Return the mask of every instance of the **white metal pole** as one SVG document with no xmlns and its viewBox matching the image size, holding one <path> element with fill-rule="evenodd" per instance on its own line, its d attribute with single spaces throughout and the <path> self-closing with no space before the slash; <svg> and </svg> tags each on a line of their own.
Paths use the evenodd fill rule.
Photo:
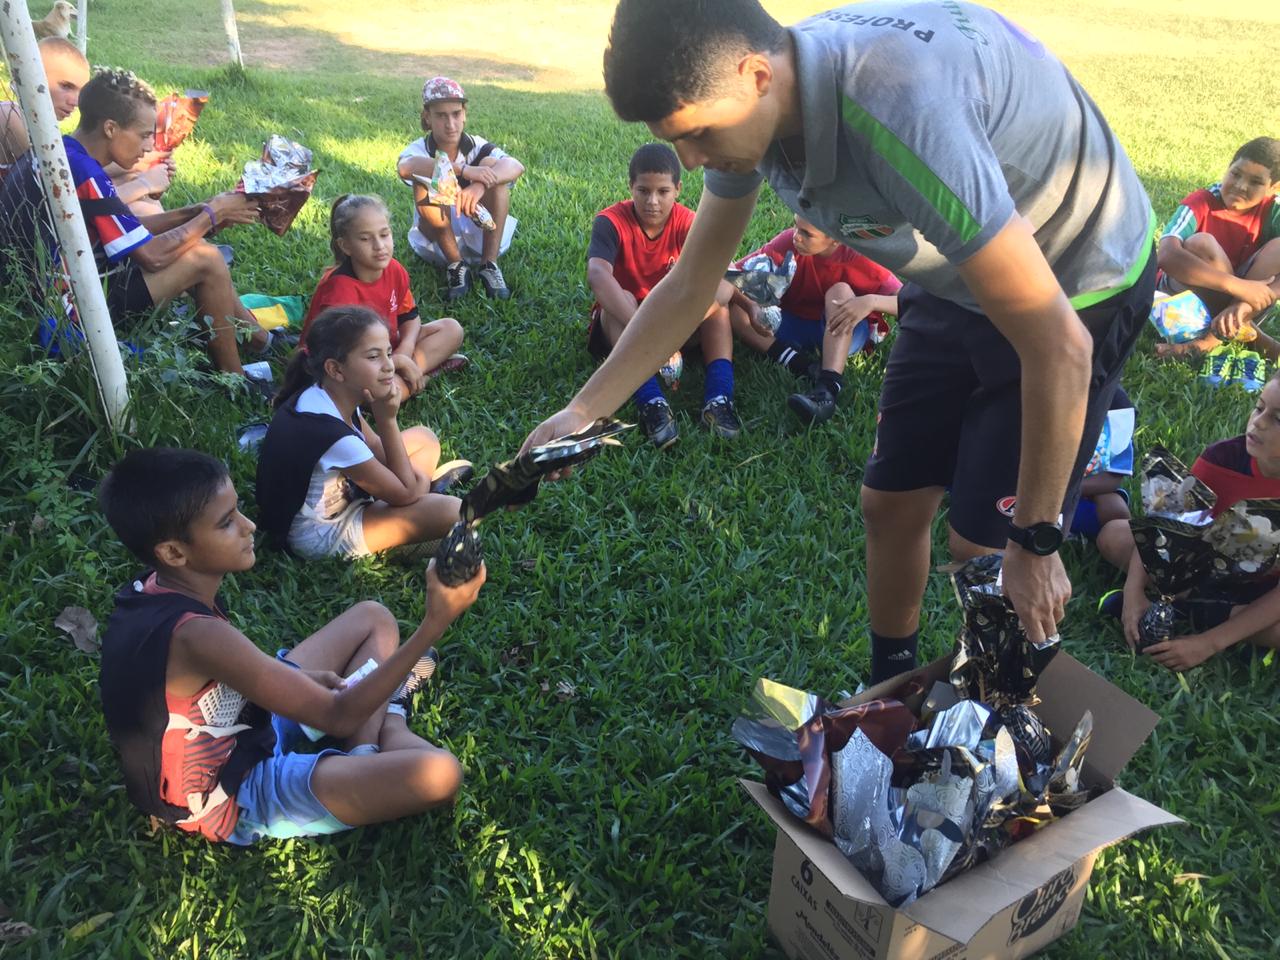
<svg viewBox="0 0 1280 960">
<path fill-rule="evenodd" d="M 228 50 L 231 61 L 238 68 L 243 69 L 243 62 L 234 9 L 233 0 L 221 0 L 222 17 L 227 38 Z"/>
<path fill-rule="evenodd" d="M 87 54 L 87 22 L 88 16 L 89 0 L 78 0 L 76 35 L 76 42 L 78 47 L 82 54 Z"/>
<path fill-rule="evenodd" d="M 93 367 L 106 414 L 114 430 L 124 430 L 128 397 L 125 371 L 96 266 L 48 88 L 48 84 L 26 2 L 0 2 L 0 35 L 8 60 L 12 85 L 19 100 L 34 146 L 36 166 L 50 208 L 63 259 L 68 272 L 82 330 L 86 336 Z"/>
</svg>

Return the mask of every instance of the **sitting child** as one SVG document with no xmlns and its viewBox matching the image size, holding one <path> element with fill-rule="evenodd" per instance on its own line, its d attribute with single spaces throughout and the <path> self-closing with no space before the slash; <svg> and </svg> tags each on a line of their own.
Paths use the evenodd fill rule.
<svg viewBox="0 0 1280 960">
<path fill-rule="evenodd" d="M 1280 590 L 1276 589 L 1280 571 L 1272 571 L 1266 579 L 1245 581 L 1194 593 L 1202 608 L 1217 615 L 1194 617 L 1192 626 L 1201 632 L 1153 645 L 1142 651 L 1170 669 L 1185 670 L 1241 642 L 1264 648 L 1280 648 Z M 1259 394 L 1243 435 L 1209 445 L 1194 463 L 1191 472 L 1215 492 L 1214 516 L 1221 515 L 1241 500 L 1280 498 L 1280 372 L 1272 377 Z M 1125 521 L 1114 521 L 1107 527 L 1127 536 L 1131 556 L 1123 594 L 1122 622 L 1126 641 L 1132 648 L 1139 642 L 1138 624 L 1151 603 L 1146 594 L 1148 578 Z"/>
<path fill-rule="evenodd" d="M 400 155 L 397 166 L 398 175 L 414 192 L 414 222 L 408 236 L 411 247 L 419 257 L 445 270 L 449 301 L 465 296 L 471 285 L 469 263 L 480 263 L 478 275 L 488 297 L 506 300 L 511 294 L 497 261 L 508 250 L 517 221 L 509 216 L 510 186 L 524 173 L 524 166 L 493 143 L 465 132 L 467 98 L 458 82 L 439 76 L 425 82 L 420 122 L 426 137 L 411 142 Z M 438 151 L 443 151 L 453 164 L 462 190 L 456 208 L 443 208 L 426 203 L 427 190 L 412 177 L 432 178 Z M 485 231 L 472 221 L 471 212 L 481 203 L 493 218 L 495 230 Z"/>
<path fill-rule="evenodd" d="M 677 202 L 681 181 L 681 166 L 673 150 L 664 144 L 649 143 L 636 150 L 629 164 L 630 199 L 613 204 L 596 214 L 587 253 L 587 280 L 596 299 L 589 316 L 588 351 L 599 361 L 606 358 L 643 300 L 675 264 L 693 221 L 693 210 Z M 733 404 L 732 334 L 727 306 L 732 290 L 724 283 L 716 301 L 711 303 L 697 334 L 706 370 L 701 423 L 719 437 L 734 438 L 742 428 Z M 679 439 L 674 416 L 655 375 L 644 382 L 634 395 L 638 418 L 648 439 L 661 450 Z"/>
<path fill-rule="evenodd" d="M 144 813 L 211 840 L 246 845 L 260 839 L 323 835 L 415 814 L 454 799 L 463 774 L 455 756 L 412 733 L 405 719 L 414 694 L 435 667 L 435 647 L 450 624 L 475 601 L 486 573 L 453 589 L 443 586 L 429 566 L 426 575 L 426 612 L 417 630 L 402 645 L 396 618 L 377 602 L 358 603 L 290 650 L 267 655 L 230 622 L 218 592 L 226 576 L 254 566 L 254 524 L 239 511 L 236 491 L 223 463 L 196 451 L 160 448 L 133 451 L 114 467 L 102 484 L 100 500 L 110 526 L 147 569 L 119 592 L 101 644 L 100 693 L 105 722 L 121 761 L 128 796 Z M 312 753 L 294 752 L 303 741 L 302 723 L 332 737 L 336 745 Z M 361 668 L 367 671 L 357 683 L 342 680 Z"/>
<path fill-rule="evenodd" d="M 305 345 L 313 319 L 331 306 L 362 305 L 375 311 L 387 325 L 393 350 L 393 361 L 403 398 L 419 394 L 430 377 L 465 366 L 468 358 L 455 352 L 464 339 L 461 324 L 448 317 L 422 324 L 405 269 L 393 256 L 394 244 L 387 208 L 379 196 L 343 195 L 331 207 L 331 246 L 336 264 L 325 271 L 318 284 L 305 319 L 300 342 Z"/>
<path fill-rule="evenodd" d="M 1213 327 L 1203 337 L 1183 345 L 1159 344 L 1158 351 L 1163 355 L 1212 350 L 1224 339 L 1234 339 L 1244 326 L 1270 308 L 1280 292 L 1280 205 L 1275 198 L 1280 186 L 1280 140 L 1261 136 L 1239 147 L 1221 182 L 1197 191 L 1185 197 L 1166 227 L 1158 245 L 1158 263 L 1162 272 L 1161 289 L 1174 294 L 1190 288 L 1214 314 Z M 1280 359 L 1280 343 L 1262 333 L 1252 347 L 1273 361 Z"/>
<path fill-rule="evenodd" d="M 125 331 L 171 299 L 189 291 L 195 299 L 196 313 L 212 325 L 206 346 L 210 359 L 220 371 L 243 373 L 237 340 L 244 332 L 251 352 L 262 353 L 271 340 L 240 302 L 221 252 L 203 238 L 224 227 L 258 222 L 258 202 L 235 191 L 219 194 L 202 203 L 138 219 L 120 199 L 103 165 L 112 162 L 131 169 L 152 147 L 156 120 L 156 99 L 151 88 L 127 71 L 102 70 L 91 78 L 79 93 L 80 122 L 74 134 L 63 137 L 70 168 L 112 320 L 118 330 Z M 35 173 L 33 153 L 29 152 L 18 161 L 0 189 L 0 249 L 19 253 L 13 260 L 51 284 L 58 281 L 37 268 L 43 259 L 57 256 L 57 237 L 43 215 L 43 192 Z"/>
<path fill-rule="evenodd" d="M 353 558 L 442 537 L 459 518 L 460 502 L 443 491 L 472 475 L 471 465 L 462 459 L 439 465 L 440 444 L 433 431 L 421 425 L 401 431 L 396 418 L 402 397 L 386 324 L 367 306 L 332 307 L 314 319 L 306 343 L 293 356 L 274 402 L 276 410 L 260 449 L 256 492 L 262 525 L 275 543 L 308 560 L 332 556 Z M 362 419 L 361 406 L 373 414 L 377 424 L 376 434 Z"/>
<path fill-rule="evenodd" d="M 73 42 L 61 37 L 47 37 L 39 42 L 39 49 L 48 84 L 48 90 L 56 119 L 60 122 L 68 118 L 76 109 L 81 90 L 91 77 L 88 61 Z M 1 101 L 0 106 L 0 183 L 4 180 L 19 157 L 30 150 L 30 138 L 19 103 L 12 101 Z"/>
<path fill-rule="evenodd" d="M 796 215 L 794 228 L 781 232 L 766 245 L 743 259 L 736 266 L 763 255 L 780 265 L 791 251 L 796 263 L 795 275 L 780 302 L 783 322 L 772 335 L 759 321 L 761 307 L 743 296 L 736 296 L 730 308 L 734 332 L 743 342 L 801 376 L 810 375 L 809 349 L 821 347 L 821 364 L 813 389 L 807 393 L 794 393 L 788 399 L 788 405 L 805 423 L 822 423 L 833 416 L 848 357 L 859 350 L 870 350 L 889 330 L 883 314 L 897 315 L 900 283 L 891 272 L 818 230 L 813 224 Z"/>
<path fill-rule="evenodd" d="M 1128 495 L 1121 485 L 1125 478 L 1133 475 L 1135 466 L 1134 434 L 1136 423 L 1136 410 L 1123 387 L 1117 385 L 1108 414 L 1093 455 L 1086 468 L 1080 490 L 1080 498 L 1071 523 L 1071 533 L 1095 543 L 1100 554 L 1119 570 L 1127 570 L 1134 543 L 1127 527 L 1130 516 Z"/>
</svg>

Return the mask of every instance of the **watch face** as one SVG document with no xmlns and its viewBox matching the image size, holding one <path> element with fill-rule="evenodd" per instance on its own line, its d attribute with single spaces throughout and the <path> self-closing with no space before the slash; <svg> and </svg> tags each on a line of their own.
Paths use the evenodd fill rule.
<svg viewBox="0 0 1280 960">
<path fill-rule="evenodd" d="M 1032 550 L 1036 553 L 1046 555 L 1055 551 L 1061 545 L 1063 537 L 1061 529 L 1051 524 L 1037 524 L 1029 529 Z"/>
</svg>

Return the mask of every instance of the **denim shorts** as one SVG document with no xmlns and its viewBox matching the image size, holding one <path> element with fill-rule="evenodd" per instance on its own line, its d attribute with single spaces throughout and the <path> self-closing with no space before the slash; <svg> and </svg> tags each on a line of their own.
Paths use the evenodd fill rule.
<svg viewBox="0 0 1280 960">
<path fill-rule="evenodd" d="M 819 321 L 810 320 L 785 310 L 781 310 L 782 320 L 774 335 L 778 341 L 792 344 L 804 348 L 821 349 L 826 328 L 825 316 Z M 848 352 L 849 357 L 862 350 L 869 340 L 871 323 L 867 317 L 855 324 Z"/>
<path fill-rule="evenodd" d="M 363 532 L 363 513 L 372 501 L 366 499 L 354 500 L 337 515 L 325 520 L 313 519 L 299 514 L 292 523 L 287 538 L 290 551 L 304 559 L 313 560 L 336 556 L 346 559 L 368 556 L 371 552 L 367 546 Z"/>
</svg>

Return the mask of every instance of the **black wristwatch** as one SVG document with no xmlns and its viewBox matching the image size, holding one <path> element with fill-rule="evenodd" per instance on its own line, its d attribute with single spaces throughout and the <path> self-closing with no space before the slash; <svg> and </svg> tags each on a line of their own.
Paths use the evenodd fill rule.
<svg viewBox="0 0 1280 960">
<path fill-rule="evenodd" d="M 1012 522 L 1008 524 L 1008 538 L 1026 550 L 1038 556 L 1047 556 L 1056 552 L 1060 547 L 1064 539 L 1064 535 L 1060 523 L 1046 522 L 1035 523 L 1025 528 L 1019 527 Z"/>
</svg>

